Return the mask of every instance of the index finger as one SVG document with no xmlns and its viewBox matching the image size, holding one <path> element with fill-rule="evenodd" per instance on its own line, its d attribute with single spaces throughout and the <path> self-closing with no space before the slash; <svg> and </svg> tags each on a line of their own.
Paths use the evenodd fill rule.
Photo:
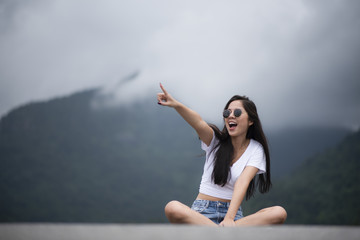
<svg viewBox="0 0 360 240">
<path fill-rule="evenodd" d="M 161 83 L 160 82 L 160 87 L 166 96 L 168 93 L 167 92 Z"/>
</svg>

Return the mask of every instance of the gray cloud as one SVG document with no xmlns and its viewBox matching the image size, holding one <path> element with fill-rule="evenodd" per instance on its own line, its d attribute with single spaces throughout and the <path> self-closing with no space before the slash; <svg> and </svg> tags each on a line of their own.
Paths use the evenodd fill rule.
<svg viewBox="0 0 360 240">
<path fill-rule="evenodd" d="M 2 19 L 0 42 L 0 115 L 4 114 L 13 107 L 31 100 L 40 100 L 94 86 L 104 86 L 105 92 L 114 97 L 110 105 L 128 103 L 135 96 L 154 95 L 154 103 L 159 81 L 163 83 L 173 95 L 202 114 L 209 121 L 219 121 L 219 113 L 227 100 L 234 94 L 248 95 L 258 106 L 264 125 L 275 128 L 302 125 L 321 125 L 358 127 L 360 122 L 360 50 L 360 3 L 356 1 L 261 1 L 167 1 L 155 0 L 115 1 L 107 0 L 99 2 L 54 0 L 50 1 L 35 1 L 27 4 L 19 3 L 6 8 L 12 11 L 4 17 L 4 4 L 0 4 Z M 141 72 L 137 78 L 121 88 L 112 88 L 119 79 L 135 71 Z"/>
</svg>

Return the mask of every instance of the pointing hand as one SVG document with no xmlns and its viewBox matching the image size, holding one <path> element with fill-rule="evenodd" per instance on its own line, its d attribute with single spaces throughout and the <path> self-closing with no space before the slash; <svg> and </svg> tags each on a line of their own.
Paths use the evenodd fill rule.
<svg viewBox="0 0 360 240">
<path fill-rule="evenodd" d="M 175 107 L 178 103 L 165 89 L 161 83 L 160 84 L 160 88 L 162 89 L 162 93 L 158 93 L 157 96 L 158 104 L 161 105 L 171 107 Z"/>
</svg>

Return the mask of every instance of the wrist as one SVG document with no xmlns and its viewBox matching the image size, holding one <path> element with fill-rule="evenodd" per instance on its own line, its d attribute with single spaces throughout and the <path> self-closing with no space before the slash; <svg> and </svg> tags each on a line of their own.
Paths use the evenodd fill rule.
<svg viewBox="0 0 360 240">
<path fill-rule="evenodd" d="M 224 217 L 224 221 L 226 218 L 226 220 L 230 220 L 234 221 L 235 217 L 234 217 L 227 215 Z"/>
<path fill-rule="evenodd" d="M 173 108 L 177 110 L 182 108 L 183 107 L 185 106 L 181 103 L 175 100 L 173 106 Z"/>
</svg>

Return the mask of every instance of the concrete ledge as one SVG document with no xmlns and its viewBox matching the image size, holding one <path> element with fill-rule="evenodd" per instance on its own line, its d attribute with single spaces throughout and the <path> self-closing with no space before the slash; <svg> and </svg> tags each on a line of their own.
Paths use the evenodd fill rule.
<svg viewBox="0 0 360 240">
<path fill-rule="evenodd" d="M 229 239 L 233 240 L 238 239 L 259 239 L 276 240 L 287 239 L 310 239 L 315 240 L 319 239 L 330 240 L 337 240 L 342 239 L 351 240 L 360 239 L 360 227 L 328 226 L 285 225 L 277 226 L 251 227 L 226 228 L 206 227 L 185 225 L 153 224 L 145 225 L 141 224 L 137 225 L 117 224 L 46 224 L 0 224 L 0 240 L 40 240 L 44 239 L 59 240 L 61 239 L 74 240 L 84 239 L 89 240 L 96 240 L 143 239 L 166 240 L 170 239 L 174 240 L 187 239 L 203 239 L 210 240 Z"/>
</svg>

